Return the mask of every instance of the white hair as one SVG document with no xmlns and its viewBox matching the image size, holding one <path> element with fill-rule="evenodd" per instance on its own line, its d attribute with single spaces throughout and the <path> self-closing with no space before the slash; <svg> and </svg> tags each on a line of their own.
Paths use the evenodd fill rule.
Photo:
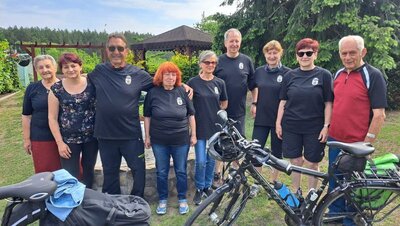
<svg viewBox="0 0 400 226">
<path fill-rule="evenodd" d="M 54 58 L 50 55 L 39 55 L 35 57 L 34 60 L 33 64 L 36 69 L 37 67 L 37 65 L 39 62 L 47 59 L 51 61 L 54 67 L 57 68 L 57 64 Z"/>
<path fill-rule="evenodd" d="M 357 45 L 357 49 L 361 52 L 365 47 L 364 46 L 364 40 L 361 36 L 357 35 L 350 35 L 346 36 L 340 39 L 339 44 L 339 49 L 340 51 L 343 41 L 344 41 L 348 39 L 355 41 Z"/>
</svg>

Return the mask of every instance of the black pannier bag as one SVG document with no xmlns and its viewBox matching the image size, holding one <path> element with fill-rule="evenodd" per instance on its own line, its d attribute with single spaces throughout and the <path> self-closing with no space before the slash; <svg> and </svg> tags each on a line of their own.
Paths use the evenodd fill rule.
<svg viewBox="0 0 400 226">
<path fill-rule="evenodd" d="M 40 221 L 40 226 L 96 226 L 113 225 L 117 226 L 130 225 L 149 225 L 149 223 L 151 212 L 150 208 L 147 202 L 140 197 L 131 195 L 110 195 L 89 189 L 86 189 L 82 204 L 73 210 L 64 222 L 61 221 L 49 212 L 46 217 Z"/>
<path fill-rule="evenodd" d="M 18 226 L 31 224 L 39 219 L 44 217 L 47 216 L 47 210 L 44 202 L 43 201 L 39 202 L 30 202 L 24 201 L 15 205 L 11 213 L 10 212 L 10 217 L 8 222 L 1 222 L 7 225 L 18 225 Z"/>
<path fill-rule="evenodd" d="M 367 161 L 366 157 L 356 157 L 348 154 L 342 153 L 337 157 L 337 159 L 335 165 L 335 166 L 337 169 L 339 171 L 343 173 L 359 172 L 363 172 L 366 166 Z"/>
</svg>

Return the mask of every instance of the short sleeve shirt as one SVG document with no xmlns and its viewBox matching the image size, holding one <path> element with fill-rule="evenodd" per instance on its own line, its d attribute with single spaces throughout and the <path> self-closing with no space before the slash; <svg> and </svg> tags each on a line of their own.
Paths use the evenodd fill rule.
<svg viewBox="0 0 400 226">
<path fill-rule="evenodd" d="M 51 89 L 54 94 L 59 102 L 59 115 L 58 119 L 61 133 L 64 142 L 77 144 L 90 142 L 94 139 L 93 135 L 94 131 L 95 113 L 95 92 L 94 88 L 92 84 L 88 83 L 84 91 L 78 94 L 71 94 L 66 91 L 63 86 L 62 81 L 60 81 L 52 85 Z"/>
<path fill-rule="evenodd" d="M 245 115 L 246 109 L 245 107 L 247 92 L 248 89 L 252 90 L 255 86 L 254 81 L 254 66 L 250 58 L 245 55 L 240 53 L 238 57 L 234 58 L 231 58 L 224 54 L 220 56 L 219 55 L 218 64 L 214 74 L 225 82 L 228 96 L 229 100 L 227 111 L 229 117 L 233 118 L 237 118 Z"/>
<path fill-rule="evenodd" d="M 142 91 L 147 91 L 154 86 L 152 83 L 153 79 L 148 73 L 134 66 L 127 64 L 124 68 L 120 69 L 113 68 L 109 62 L 103 64 L 97 65 L 93 72 L 88 74 L 89 81 L 94 85 L 96 92 L 96 118 L 95 129 L 94 136 L 100 139 L 122 140 L 137 139 L 142 137 L 138 111 L 139 107 L 139 99 Z"/>
<path fill-rule="evenodd" d="M 316 67 L 312 70 L 308 71 L 302 71 L 300 68 L 287 72 L 284 77 L 280 94 L 280 100 L 287 100 L 284 110 L 282 122 L 282 129 L 293 133 L 308 134 L 319 133 L 323 127 L 324 121 L 325 102 L 333 102 L 332 83 L 332 74 L 324 68 Z"/>
<path fill-rule="evenodd" d="M 31 115 L 30 134 L 30 139 L 33 141 L 53 141 L 54 139 L 49 127 L 48 118 L 48 91 L 43 85 L 41 81 L 30 83 L 26 89 L 24 98 L 23 103 L 22 115 L 26 115 L 27 116 Z"/>
<path fill-rule="evenodd" d="M 256 86 L 258 88 L 258 92 L 256 114 L 254 125 L 260 126 L 264 126 L 275 127 L 277 112 L 280 100 L 279 96 L 284 74 L 291 70 L 287 67 L 283 66 L 271 69 L 266 65 L 264 65 L 256 69 L 254 77 Z"/>
<path fill-rule="evenodd" d="M 223 80 L 216 77 L 209 81 L 203 80 L 199 75 L 190 79 L 187 84 L 192 87 L 194 92 L 193 101 L 194 107 L 196 111 L 195 115 L 196 123 L 196 131 L 197 139 L 202 139 L 200 140 L 208 139 L 215 133 L 219 131 L 219 128 L 214 124 L 218 122 L 217 119 L 217 113 L 220 109 L 220 101 L 228 100 L 225 84 Z"/>
<path fill-rule="evenodd" d="M 344 69 L 337 71 L 334 81 L 334 89 L 333 89 L 335 98 L 333 104 L 331 124 L 328 134 L 336 140 L 343 142 L 355 142 L 364 141 L 366 135 L 368 131 L 372 117 L 372 109 L 387 108 L 387 86 L 382 73 L 376 68 L 368 64 L 364 64 L 363 66 L 349 73 Z"/>
<path fill-rule="evenodd" d="M 152 88 L 146 95 L 144 106 L 144 117 L 150 117 L 150 129 L 151 143 L 165 145 L 180 145 L 189 144 L 189 124 L 188 117 L 195 114 L 193 104 L 189 98 L 183 87 L 175 87 L 171 90 L 166 90 L 161 86 Z"/>
</svg>

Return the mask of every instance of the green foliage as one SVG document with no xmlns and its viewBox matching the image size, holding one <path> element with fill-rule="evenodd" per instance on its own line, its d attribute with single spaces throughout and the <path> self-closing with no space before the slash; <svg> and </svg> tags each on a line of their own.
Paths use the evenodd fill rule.
<svg viewBox="0 0 400 226">
<path fill-rule="evenodd" d="M 190 78 L 198 74 L 199 70 L 198 62 L 198 58 L 194 56 L 190 58 L 189 56 L 184 55 L 177 53 L 179 54 L 177 54 L 171 58 L 171 61 L 175 63 L 180 69 L 182 72 L 182 82 L 186 83 Z"/>
<path fill-rule="evenodd" d="M 58 48 L 49 48 L 51 49 L 46 49 L 45 54 L 48 54 L 54 57 L 54 59 L 58 62 L 59 57 L 64 53 L 68 52 L 77 54 L 79 56 L 83 63 L 82 68 L 83 73 L 88 73 L 92 71 L 95 67 L 97 64 L 101 63 L 101 57 L 97 54 L 99 53 L 95 52 L 89 53 L 83 50 L 79 49 L 75 49 L 65 48 L 66 49 Z M 41 54 L 37 49 L 36 55 Z M 58 73 L 62 73 L 60 70 Z"/>
<path fill-rule="evenodd" d="M 43 28 L 35 27 L 28 28 L 13 26 L 15 27 L 0 28 L 0 38 L 4 37 L 4 38 L 8 39 L 10 43 L 24 42 L 53 43 L 58 43 L 75 44 L 78 42 L 82 44 L 90 43 L 99 45 L 106 42 L 108 34 L 104 31 L 100 32 L 88 30 L 71 30 L 51 29 L 47 27 Z M 132 43 L 144 40 L 152 36 L 152 35 L 148 33 L 144 34 L 140 34 L 136 32 L 127 31 L 123 32 L 123 33 L 129 43 Z"/>
<path fill-rule="evenodd" d="M 153 75 L 157 70 L 158 66 L 162 63 L 169 60 L 170 56 L 165 52 L 153 51 L 148 51 L 146 54 L 146 60 L 145 65 L 147 69 L 148 72 Z"/>
<path fill-rule="evenodd" d="M 20 88 L 21 86 L 19 79 L 17 70 L 16 61 L 8 55 L 9 49 L 9 43 L 6 41 L 0 41 L 0 94 L 14 91 Z"/>
<path fill-rule="evenodd" d="M 243 37 L 241 51 L 255 59 L 256 66 L 266 64 L 261 50 L 265 43 L 274 39 L 280 41 L 285 49 L 285 54 L 282 59 L 282 63 L 292 68 L 298 67 L 295 55 L 295 44 L 303 38 L 308 37 L 318 40 L 320 44 L 320 48 L 316 64 L 329 70 L 334 73 L 338 69 L 343 67 L 338 55 L 338 41 L 344 36 L 353 34 L 362 36 L 365 40 L 365 44 L 368 52 L 364 60 L 378 68 L 388 77 L 389 83 L 400 80 L 398 70 L 394 71 L 400 55 L 399 43 L 400 39 L 400 5 L 398 0 L 367 0 L 363 1 L 355 0 L 273 0 L 269 1 L 263 0 L 224 0 L 222 5 L 239 3 L 236 12 L 229 16 L 216 14 L 211 17 L 219 24 L 214 41 L 214 49 L 223 49 L 223 35 L 226 30 L 232 27 L 238 28 L 242 33 Z M 395 86 L 389 85 L 389 100 L 395 100 L 394 91 Z"/>
</svg>

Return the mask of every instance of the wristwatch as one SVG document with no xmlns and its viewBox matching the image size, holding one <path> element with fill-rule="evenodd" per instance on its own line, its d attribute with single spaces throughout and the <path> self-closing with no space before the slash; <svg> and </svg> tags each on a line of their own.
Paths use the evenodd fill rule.
<svg viewBox="0 0 400 226">
<path fill-rule="evenodd" d="M 324 124 L 324 128 L 329 128 L 330 126 L 330 124 Z"/>
<path fill-rule="evenodd" d="M 251 104 L 255 106 L 257 106 L 257 102 L 252 102 Z"/>
</svg>

